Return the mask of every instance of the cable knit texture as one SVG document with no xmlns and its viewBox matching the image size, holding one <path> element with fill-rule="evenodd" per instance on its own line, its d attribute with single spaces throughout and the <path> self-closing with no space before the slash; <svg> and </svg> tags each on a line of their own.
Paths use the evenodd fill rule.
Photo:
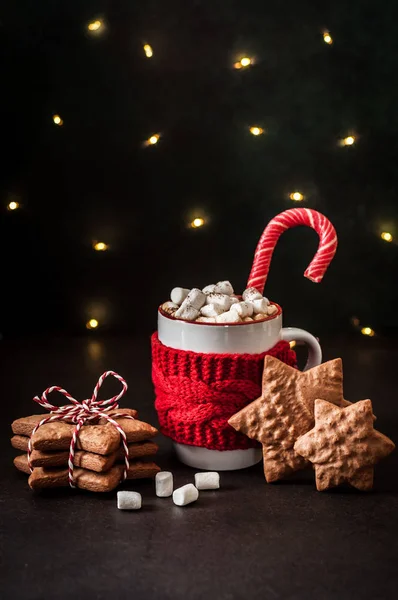
<svg viewBox="0 0 398 600">
<path fill-rule="evenodd" d="M 252 401 L 261 396 L 261 383 L 265 355 L 272 355 L 287 364 L 296 367 L 296 354 L 290 347 L 288 342 L 280 341 L 272 349 L 260 354 L 205 354 L 173 349 L 162 344 L 155 332 L 152 336 L 152 377 L 155 389 L 156 399 L 155 404 L 162 433 L 179 443 L 203 447 L 214 450 L 226 450 L 245 449 L 258 446 L 257 442 L 234 430 L 227 422 L 230 417 Z"/>
</svg>

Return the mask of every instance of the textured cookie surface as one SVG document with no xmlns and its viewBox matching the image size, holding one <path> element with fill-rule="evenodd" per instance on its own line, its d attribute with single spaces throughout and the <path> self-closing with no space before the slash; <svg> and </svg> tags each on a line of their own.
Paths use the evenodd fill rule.
<svg viewBox="0 0 398 600">
<path fill-rule="evenodd" d="M 14 458 L 14 464 L 17 469 L 29 475 L 29 486 L 33 489 L 39 489 L 61 487 L 65 487 L 69 485 L 68 474 L 68 469 L 64 468 L 48 468 L 38 467 L 34 468 L 32 473 L 30 473 L 26 454 Z M 74 480 L 78 488 L 96 492 L 107 492 L 113 490 L 121 482 L 124 468 L 123 465 L 114 465 L 108 472 L 100 473 L 81 468 L 74 468 Z M 127 479 L 132 479 L 153 478 L 160 470 L 159 466 L 152 462 L 135 461 L 130 463 Z"/>
<path fill-rule="evenodd" d="M 316 399 L 315 404 L 315 427 L 299 438 L 296 442 L 294 448 L 296 452 L 314 464 L 315 468 L 317 489 L 321 491 L 347 483 L 360 490 L 370 490 L 373 485 L 373 466 L 380 460 L 392 452 L 395 446 L 391 440 L 373 428 L 373 421 L 372 404 L 370 400 L 364 400 L 351 405 L 343 409 L 321 399 Z"/>
<path fill-rule="evenodd" d="M 295 451 L 294 446 L 297 439 L 314 426 L 313 412 L 315 399 L 322 392 L 334 405 L 343 406 L 348 404 L 343 397 L 343 383 L 341 359 L 336 359 L 304 372 L 300 372 L 271 356 L 265 356 L 261 397 L 244 408 L 228 420 L 229 424 L 237 430 L 262 443 L 264 462 L 264 472 L 267 482 L 275 481 L 303 468 L 308 464 L 307 460 Z"/>
</svg>

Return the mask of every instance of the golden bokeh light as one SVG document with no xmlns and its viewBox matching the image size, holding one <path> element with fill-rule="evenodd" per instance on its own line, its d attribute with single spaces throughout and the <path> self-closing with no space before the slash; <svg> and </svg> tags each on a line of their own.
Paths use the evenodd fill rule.
<svg viewBox="0 0 398 600">
<path fill-rule="evenodd" d="M 329 32 L 325 31 L 323 34 L 323 38 L 325 43 L 331 45 L 333 42 L 333 40 Z"/>
<path fill-rule="evenodd" d="M 391 242 L 393 241 L 393 237 L 391 233 L 387 232 L 382 232 L 381 235 L 381 239 L 382 239 L 387 242 Z"/>
<path fill-rule="evenodd" d="M 152 146 L 157 144 L 160 138 L 160 134 L 154 134 L 150 136 L 143 144 L 145 147 Z"/>
<path fill-rule="evenodd" d="M 191 221 L 191 227 L 193 228 L 197 228 L 201 227 L 205 224 L 205 220 L 203 218 L 199 217 L 196 218 Z"/>
<path fill-rule="evenodd" d="M 20 206 L 20 204 L 19 203 L 15 201 L 11 201 L 7 206 L 8 210 L 12 211 L 17 210 Z"/>
<path fill-rule="evenodd" d="M 293 340 L 289 342 L 289 345 L 291 349 L 295 347 L 296 345 L 296 341 Z"/>
<path fill-rule="evenodd" d="M 95 242 L 93 245 L 93 249 L 97 251 L 105 251 L 109 249 L 109 245 L 103 242 Z"/>
<path fill-rule="evenodd" d="M 86 328 L 89 329 L 95 329 L 97 328 L 99 324 L 98 320 L 93 318 L 94 319 L 90 319 L 86 324 Z"/>
<path fill-rule="evenodd" d="M 296 201 L 301 201 L 304 199 L 304 195 L 301 193 L 297 191 L 292 193 L 289 196 L 291 200 Z"/>
<path fill-rule="evenodd" d="M 259 135 L 263 134 L 264 130 L 261 128 L 257 126 L 253 126 L 249 128 L 250 132 L 255 136 L 259 136 Z"/>
<path fill-rule="evenodd" d="M 372 328 L 368 327 L 364 327 L 361 329 L 361 333 L 366 336 L 373 337 L 375 334 L 374 330 Z"/>
<path fill-rule="evenodd" d="M 89 31 L 94 32 L 98 31 L 102 28 L 103 24 L 101 20 L 96 20 L 90 23 L 89 23 L 87 27 Z"/>
<path fill-rule="evenodd" d="M 143 47 L 146 57 L 151 58 L 153 55 L 153 51 L 152 47 L 148 44 L 145 44 Z"/>
<path fill-rule="evenodd" d="M 63 121 L 61 117 L 57 114 L 56 114 L 54 115 L 53 116 L 53 120 L 54 124 L 59 125 L 57 126 L 61 126 L 63 125 Z"/>
<path fill-rule="evenodd" d="M 351 135 L 344 138 L 340 141 L 340 145 L 343 146 L 352 146 L 355 142 L 356 140 L 354 136 Z"/>
</svg>

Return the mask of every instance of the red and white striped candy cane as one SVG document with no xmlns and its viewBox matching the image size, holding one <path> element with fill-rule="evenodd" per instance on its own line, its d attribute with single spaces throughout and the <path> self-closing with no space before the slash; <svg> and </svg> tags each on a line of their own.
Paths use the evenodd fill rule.
<svg viewBox="0 0 398 600">
<path fill-rule="evenodd" d="M 256 249 L 253 263 L 249 277 L 247 287 L 254 287 L 262 293 L 268 276 L 272 256 L 278 240 L 282 233 L 290 228 L 302 225 L 309 226 L 319 234 L 319 244 L 317 252 L 303 275 L 317 284 L 321 281 L 336 252 L 337 246 L 337 237 L 335 229 L 329 220 L 322 214 L 312 209 L 302 208 L 295 208 L 284 211 L 271 220 L 261 236 Z"/>
<path fill-rule="evenodd" d="M 40 398 L 36 396 L 33 400 L 43 407 L 50 411 L 51 415 L 45 418 L 38 423 L 33 430 L 28 443 L 28 460 L 30 471 L 34 471 L 31 465 L 32 438 L 35 433 L 40 427 L 46 423 L 60 420 L 74 423 L 76 426 L 73 432 L 69 449 L 68 466 L 69 485 L 73 488 L 75 487 L 73 477 L 75 449 L 80 429 L 84 423 L 101 417 L 104 418 L 114 426 L 120 434 L 124 453 L 124 461 L 125 465 L 123 479 L 126 479 L 129 466 L 129 459 L 127 441 L 126 435 L 119 423 L 113 419 L 118 418 L 124 418 L 135 419 L 131 415 L 120 413 L 114 414 L 112 418 L 107 412 L 119 409 L 118 401 L 126 392 L 128 387 L 126 381 L 119 375 L 112 371 L 106 371 L 99 379 L 94 389 L 91 399 L 80 402 L 75 399 L 64 389 L 58 386 L 53 386 L 46 389 Z M 105 379 L 109 376 L 113 376 L 122 383 L 122 390 L 115 396 L 106 400 L 97 400 L 99 391 Z M 59 392 L 69 400 L 72 404 L 61 406 L 57 406 L 48 402 L 47 395 L 55 391 Z"/>
</svg>

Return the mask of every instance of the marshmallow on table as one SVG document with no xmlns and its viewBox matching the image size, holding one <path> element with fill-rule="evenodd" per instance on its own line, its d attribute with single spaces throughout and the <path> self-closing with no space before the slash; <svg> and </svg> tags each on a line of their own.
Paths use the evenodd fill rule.
<svg viewBox="0 0 398 600">
<path fill-rule="evenodd" d="M 175 287 L 171 292 L 170 297 L 172 302 L 180 306 L 187 296 L 190 290 L 185 288 L 177 287 Z"/>
<path fill-rule="evenodd" d="M 218 472 L 204 472 L 200 473 L 195 473 L 195 485 L 198 490 L 202 490 L 219 489 L 220 487 L 220 477 Z"/>
<path fill-rule="evenodd" d="M 218 306 L 223 312 L 228 310 L 231 306 L 232 302 L 231 301 L 231 297 L 225 294 L 217 293 L 211 293 L 206 296 L 206 304 L 212 304 Z"/>
<path fill-rule="evenodd" d="M 256 299 L 260 299 L 262 298 L 262 294 L 255 288 L 253 287 L 249 287 L 251 288 L 248 288 L 243 292 L 242 297 L 244 301 L 249 301 L 251 302 Z"/>
<path fill-rule="evenodd" d="M 189 304 L 185 304 L 185 300 L 180 308 L 175 312 L 173 316 L 180 319 L 191 321 L 195 321 L 200 314 L 199 310 L 198 310 L 191 305 Z"/>
<path fill-rule="evenodd" d="M 253 312 L 253 307 L 251 303 L 247 301 L 243 301 L 238 303 L 234 303 L 231 307 L 231 311 L 230 312 L 234 311 L 242 318 L 248 317 L 252 316 Z"/>
<path fill-rule="evenodd" d="M 251 303 L 253 307 L 254 313 L 257 314 L 261 313 L 266 314 L 267 312 L 267 308 L 269 304 L 269 301 L 265 298 L 261 297 L 263 298 L 251 300 Z"/>
<path fill-rule="evenodd" d="M 132 491 L 117 491 L 117 508 L 121 510 L 137 510 L 141 508 L 142 504 L 142 498 L 140 493 Z"/>
<path fill-rule="evenodd" d="M 215 289 L 216 287 L 215 291 L 218 293 L 229 295 L 233 294 L 234 292 L 233 288 L 230 282 L 228 281 L 221 281 L 216 284 Z"/>
<path fill-rule="evenodd" d="M 225 311 L 223 310 L 222 306 L 212 303 L 211 304 L 207 304 L 201 308 L 200 313 L 205 317 L 216 317 Z"/>
<path fill-rule="evenodd" d="M 240 317 L 236 311 L 231 310 L 226 312 L 225 312 L 216 317 L 216 322 L 219 323 L 236 323 L 241 322 L 241 318 Z"/>
<path fill-rule="evenodd" d="M 156 474 L 155 479 L 155 483 L 156 495 L 159 497 L 168 497 L 172 495 L 173 491 L 173 476 L 171 472 L 163 471 Z"/>
<path fill-rule="evenodd" d="M 185 506 L 197 500 L 199 496 L 199 492 L 197 488 L 192 484 L 188 484 L 176 489 L 173 493 L 173 502 L 178 506 Z"/>
<path fill-rule="evenodd" d="M 161 307 L 164 312 L 170 315 L 174 315 L 174 313 L 178 310 L 179 306 L 175 303 L 170 301 L 166 301 L 168 302 L 163 303 Z"/>
<path fill-rule="evenodd" d="M 206 294 L 206 295 L 210 293 L 214 293 L 216 290 L 216 284 L 211 284 L 209 285 L 204 287 L 202 291 L 202 292 Z"/>
</svg>

